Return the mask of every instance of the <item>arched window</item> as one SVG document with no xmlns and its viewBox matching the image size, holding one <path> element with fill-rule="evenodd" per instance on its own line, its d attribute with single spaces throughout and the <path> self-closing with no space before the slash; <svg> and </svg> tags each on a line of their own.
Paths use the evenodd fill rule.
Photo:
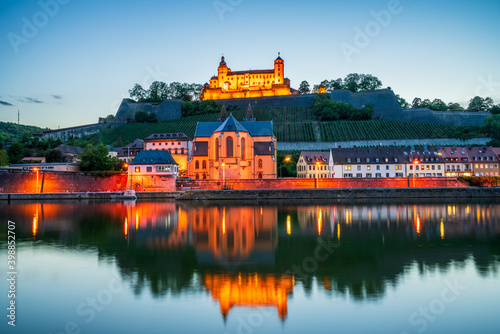
<svg viewBox="0 0 500 334">
<path fill-rule="evenodd" d="M 206 174 L 203 174 L 203 178 L 205 181 L 206 177 Z"/>
<path fill-rule="evenodd" d="M 245 138 L 242 138 L 241 141 L 241 159 L 245 160 L 245 146 L 246 142 Z"/>
<path fill-rule="evenodd" d="M 261 179 L 263 178 L 262 172 L 259 172 L 258 174 L 258 178 Z"/>
<path fill-rule="evenodd" d="M 227 157 L 233 157 L 233 141 L 232 137 L 227 137 L 226 142 Z"/>
<path fill-rule="evenodd" d="M 262 159 L 259 159 L 258 162 L 258 167 L 261 168 L 263 167 L 263 164 Z"/>
<path fill-rule="evenodd" d="M 206 160 L 203 160 L 202 164 L 202 168 L 205 169 L 207 168 L 207 165 Z"/>
<path fill-rule="evenodd" d="M 219 160 L 219 151 L 220 147 L 219 142 L 219 138 L 216 138 L 215 145 L 215 160 Z"/>
<path fill-rule="evenodd" d="M 195 162 L 195 169 L 199 169 L 199 162 L 197 159 Z"/>
<path fill-rule="evenodd" d="M 196 173 L 195 177 L 198 181 L 199 177 L 199 175 L 200 174 Z"/>
</svg>

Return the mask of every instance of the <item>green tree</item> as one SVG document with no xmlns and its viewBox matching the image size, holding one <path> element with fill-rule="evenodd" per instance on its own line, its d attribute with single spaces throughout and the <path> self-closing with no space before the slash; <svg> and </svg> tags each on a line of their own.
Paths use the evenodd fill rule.
<svg viewBox="0 0 500 334">
<path fill-rule="evenodd" d="M 52 149 L 47 151 L 46 151 L 44 155 L 46 158 L 47 163 L 51 163 L 66 162 L 66 159 L 60 150 Z"/>
<path fill-rule="evenodd" d="M 412 102 L 411 108 L 415 109 L 417 108 L 421 108 L 422 99 L 417 97 L 416 96 Z"/>
<path fill-rule="evenodd" d="M 490 110 L 489 111 L 493 114 L 500 114 L 500 104 L 492 106 Z"/>
<path fill-rule="evenodd" d="M 397 98 L 399 103 L 403 109 L 408 109 L 410 106 L 408 102 L 398 94 L 396 94 L 396 98 Z"/>
<path fill-rule="evenodd" d="M 353 92 L 357 92 L 360 88 L 360 84 L 361 78 L 359 74 L 355 73 L 350 73 L 352 74 L 348 74 L 344 80 L 343 88 L 349 90 Z"/>
<path fill-rule="evenodd" d="M 134 118 L 137 123 L 147 123 L 149 118 L 149 116 L 147 112 L 142 110 L 139 110 L 135 113 Z"/>
<path fill-rule="evenodd" d="M 448 107 L 445 102 L 440 99 L 434 99 L 431 103 L 429 107 L 431 110 L 440 111 L 445 111 L 449 108 Z"/>
<path fill-rule="evenodd" d="M 500 115 L 493 115 L 486 117 L 485 120 L 482 130 L 489 136 L 496 140 L 500 140 Z"/>
<path fill-rule="evenodd" d="M 447 105 L 447 110 L 454 111 L 463 111 L 464 109 L 459 103 L 455 103 L 451 102 Z"/>
<path fill-rule="evenodd" d="M 131 98 L 138 102 L 145 101 L 147 98 L 148 93 L 147 92 L 141 85 L 137 84 L 135 84 L 135 86 L 131 89 L 129 90 L 129 94 Z"/>
<path fill-rule="evenodd" d="M 114 119 L 115 118 L 114 115 L 111 114 L 107 116 L 106 119 Z"/>
<path fill-rule="evenodd" d="M 482 97 L 476 96 L 475 97 L 471 99 L 468 107 L 467 110 L 472 111 L 487 111 L 491 109 L 493 105 L 493 100 L 489 97 L 483 99 Z"/>
<path fill-rule="evenodd" d="M 9 158 L 7 153 L 6 150 L 2 149 L 0 149 L 0 167 L 4 167 L 4 166 L 8 165 L 9 161 Z"/>
<path fill-rule="evenodd" d="M 9 161 L 13 164 L 19 163 L 25 156 L 25 146 L 21 143 L 14 143 L 9 147 L 7 152 L 8 154 Z"/>
<path fill-rule="evenodd" d="M 300 94 L 306 94 L 310 93 L 310 84 L 306 81 L 302 81 L 300 85 L 298 91 L 299 89 Z"/>
<path fill-rule="evenodd" d="M 108 171 L 119 170 L 122 168 L 122 164 L 116 158 L 112 158 L 108 156 L 109 152 L 107 147 L 106 147 L 101 143 L 95 147 L 91 144 L 87 145 L 81 155 L 81 161 L 80 166 L 83 171 Z"/>
</svg>

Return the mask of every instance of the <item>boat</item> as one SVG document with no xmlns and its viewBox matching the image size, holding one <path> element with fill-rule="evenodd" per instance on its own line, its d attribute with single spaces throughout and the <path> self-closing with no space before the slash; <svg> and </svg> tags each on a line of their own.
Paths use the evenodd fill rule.
<svg viewBox="0 0 500 334">
<path fill-rule="evenodd" d="M 113 198 L 116 199 L 134 200 L 138 199 L 137 198 L 136 194 L 134 190 L 128 190 L 123 193 L 124 194 L 114 195 Z"/>
</svg>

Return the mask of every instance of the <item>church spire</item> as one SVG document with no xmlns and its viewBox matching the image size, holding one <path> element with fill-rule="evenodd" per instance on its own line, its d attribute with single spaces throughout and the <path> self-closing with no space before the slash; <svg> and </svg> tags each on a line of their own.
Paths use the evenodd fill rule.
<svg viewBox="0 0 500 334">
<path fill-rule="evenodd" d="M 223 104 L 220 114 L 218 118 L 219 123 L 220 122 L 224 122 L 228 117 L 227 110 L 226 112 L 225 104 Z"/>
<path fill-rule="evenodd" d="M 245 118 L 244 121 L 255 121 L 255 116 L 254 118 L 253 113 L 250 102 L 247 109 L 247 113 Z"/>
</svg>

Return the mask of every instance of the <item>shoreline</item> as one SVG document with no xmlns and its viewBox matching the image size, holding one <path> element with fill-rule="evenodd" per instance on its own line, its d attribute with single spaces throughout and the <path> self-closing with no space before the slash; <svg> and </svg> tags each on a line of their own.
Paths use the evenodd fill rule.
<svg viewBox="0 0 500 334">
<path fill-rule="evenodd" d="M 218 200 L 231 201 L 260 200 L 276 199 L 280 200 L 329 199 L 384 199 L 391 198 L 418 199 L 493 198 L 500 198 L 500 187 L 442 187 L 440 188 L 369 188 L 301 189 L 259 189 L 237 190 L 191 190 L 171 192 L 137 192 L 137 200 L 172 199 L 179 201 Z M 123 201 L 112 197 L 122 193 L 112 192 L 74 193 L 24 193 L 0 194 L 0 201 L 23 200 L 106 200 Z"/>
</svg>

